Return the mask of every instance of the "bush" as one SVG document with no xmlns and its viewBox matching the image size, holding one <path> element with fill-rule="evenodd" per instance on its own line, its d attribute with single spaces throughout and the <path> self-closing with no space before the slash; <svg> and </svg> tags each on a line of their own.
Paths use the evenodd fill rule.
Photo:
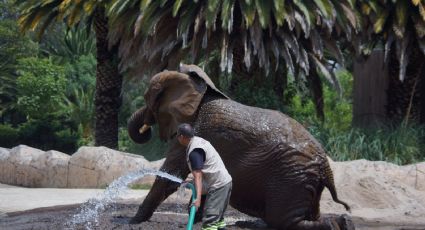
<svg viewBox="0 0 425 230">
<path fill-rule="evenodd" d="M 324 106 L 325 120 L 322 125 L 318 119 L 317 120 L 315 106 L 310 97 L 303 92 L 300 92 L 300 89 L 289 99 L 290 103 L 287 110 L 288 115 L 289 115 L 301 123 L 308 128 L 312 125 L 317 127 L 320 126 L 323 128 L 333 128 L 339 131 L 347 131 L 351 128 L 352 112 L 352 75 L 345 70 L 339 70 L 336 75 L 341 85 L 342 91 L 341 95 L 338 94 L 335 89 L 326 84 L 323 85 L 323 94 Z M 300 88 L 294 81 L 288 83 L 290 89 L 295 89 Z"/>
<path fill-rule="evenodd" d="M 19 133 L 17 129 L 15 129 L 9 125 L 4 125 L 0 124 L 0 147 L 12 148 L 12 147 L 16 146 L 19 142 Z"/>
<path fill-rule="evenodd" d="M 291 103 L 289 107 L 288 114 L 304 125 L 314 137 L 318 139 L 326 150 L 331 158 L 338 161 L 361 159 L 388 161 L 398 164 L 407 164 L 425 160 L 425 153 L 422 152 L 425 147 L 425 127 L 416 125 L 404 126 L 392 126 L 382 127 L 378 129 L 360 129 L 351 127 L 352 115 L 352 100 L 351 96 L 352 88 L 352 77 L 350 73 L 344 70 L 337 72 L 337 76 L 341 84 L 343 91 L 342 95 L 338 95 L 336 91 L 327 85 L 324 85 L 325 121 L 320 123 L 315 116 L 315 108 L 311 99 L 305 97 L 299 92 L 291 98 Z"/>
<path fill-rule="evenodd" d="M 19 72 L 20 76 L 18 79 L 17 83 L 19 95 L 18 100 L 18 107 L 28 116 L 34 118 L 41 118 L 49 114 L 60 112 L 60 105 L 64 97 L 66 82 L 63 68 L 54 64 L 48 59 L 25 58 L 19 60 Z"/>
<path fill-rule="evenodd" d="M 69 128 L 67 128 L 68 125 L 62 122 L 59 122 L 59 118 L 49 118 L 38 120 L 30 120 L 24 123 L 19 126 L 19 142 L 22 144 L 28 145 L 32 147 L 41 149 L 46 151 L 49 150 L 57 150 L 65 153 L 70 154 L 74 153 L 78 147 L 77 142 L 78 144 L 79 138 L 78 133 L 73 131 Z"/>
<path fill-rule="evenodd" d="M 279 101 L 279 99 L 274 91 L 270 89 L 274 88 L 270 81 L 263 82 L 261 85 L 254 80 L 241 81 L 233 91 L 231 96 L 235 100 L 246 105 L 259 107 L 268 109 L 283 110 L 283 101 Z"/>
<path fill-rule="evenodd" d="M 81 56 L 73 62 L 65 64 L 65 75 L 68 80 L 67 89 L 67 95 L 72 94 L 76 89 L 83 90 L 94 90 L 95 86 L 96 78 L 96 60 L 95 56 L 91 55 L 85 55 Z"/>
</svg>

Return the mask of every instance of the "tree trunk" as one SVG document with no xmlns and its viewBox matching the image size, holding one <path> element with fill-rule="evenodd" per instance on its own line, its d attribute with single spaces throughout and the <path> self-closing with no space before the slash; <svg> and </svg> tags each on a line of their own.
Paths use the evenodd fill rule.
<svg viewBox="0 0 425 230">
<path fill-rule="evenodd" d="M 308 86 L 310 90 L 315 107 L 316 112 L 316 116 L 319 120 L 323 122 L 325 118 L 324 109 L 323 87 L 320 77 L 315 69 L 316 68 L 311 59 L 310 61 L 310 69 L 309 74 L 307 77 Z"/>
<path fill-rule="evenodd" d="M 395 51 L 390 54 L 389 67 L 389 87 L 387 92 L 388 100 L 387 113 L 389 118 L 396 123 L 406 122 L 407 123 L 411 121 L 417 122 L 424 121 L 420 118 L 423 117 L 421 113 L 425 112 L 421 108 L 423 105 L 423 100 L 425 99 L 421 94 L 424 76 L 424 56 L 421 52 L 420 49 L 415 42 L 412 48 L 409 57 L 409 62 L 406 69 L 406 75 L 404 81 L 399 81 L 399 63 Z M 391 49 L 395 50 L 395 46 Z"/>
<path fill-rule="evenodd" d="M 97 60 L 96 77 L 95 114 L 95 146 L 103 146 L 116 149 L 118 146 L 118 114 L 122 99 L 121 98 L 122 77 L 118 70 L 118 64 L 113 53 L 108 48 L 108 42 L 107 38 L 108 32 L 108 20 L 105 15 L 105 9 L 99 6 L 94 13 L 94 27 L 96 35 Z"/>
<path fill-rule="evenodd" d="M 353 75 L 354 79 L 353 88 L 353 118 L 352 122 L 353 126 L 365 128 L 370 128 L 379 126 L 387 122 L 387 111 L 386 113 L 387 103 L 388 77 L 388 68 L 384 64 L 384 52 L 380 50 L 376 50 L 366 59 L 360 58 L 353 63 Z"/>
<path fill-rule="evenodd" d="M 275 71 L 274 76 L 274 80 L 273 89 L 276 95 L 279 100 L 279 104 L 285 104 L 285 100 L 284 96 L 285 90 L 287 86 L 287 71 L 279 71 L 276 73 Z M 282 63 L 279 68 L 284 68 L 286 67 L 282 67 Z"/>
</svg>

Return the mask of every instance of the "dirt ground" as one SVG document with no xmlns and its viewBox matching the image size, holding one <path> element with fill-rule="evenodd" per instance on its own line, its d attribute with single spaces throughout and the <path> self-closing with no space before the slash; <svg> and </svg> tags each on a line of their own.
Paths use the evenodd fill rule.
<svg viewBox="0 0 425 230">
<path fill-rule="evenodd" d="M 117 229 L 124 230 L 143 229 L 147 230 L 170 229 L 186 229 L 188 216 L 185 212 L 185 205 L 182 203 L 162 203 L 149 221 L 136 225 L 128 225 L 129 219 L 136 213 L 138 204 L 129 204 L 119 203 L 111 205 L 101 216 L 99 220 L 99 225 L 88 228 L 83 225 L 71 225 L 69 222 L 74 214 L 78 213 L 80 205 L 75 205 L 59 206 L 48 208 L 43 208 L 26 211 L 11 213 L 6 216 L 0 218 L 0 229 L 5 230 L 19 230 L 76 229 Z M 226 229 L 230 230 L 243 229 L 260 229 L 265 230 L 269 229 L 262 220 L 245 215 L 230 207 L 226 214 L 226 221 L 228 225 Z M 423 225 L 411 224 L 404 224 L 396 225 L 393 223 L 386 223 L 379 221 L 371 221 L 356 217 L 353 217 L 353 221 L 357 229 L 375 229 L 380 230 L 405 229 L 425 229 Z M 194 226 L 194 229 L 201 229 L 199 223 Z M 323 214 L 326 216 L 331 214 Z"/>
<path fill-rule="evenodd" d="M 95 226 L 91 229 L 144 229 L 148 230 L 169 229 L 186 229 L 188 216 L 185 212 L 186 209 L 184 203 L 162 203 L 149 221 L 136 225 L 128 225 L 129 219 L 136 213 L 138 204 L 113 204 L 101 215 L 98 226 Z M 0 218 L 0 229 L 16 230 L 37 229 L 87 229 L 82 225 L 72 226 L 69 222 L 74 214 L 78 213 L 79 209 L 79 205 L 69 205 L 67 206 L 60 206 L 49 208 L 44 208 L 20 212 L 9 213 L 9 216 Z M 226 214 L 226 220 L 231 223 L 227 229 L 267 229 L 265 225 L 262 221 L 245 215 L 230 207 Z M 200 223 L 195 225 L 194 229 L 200 229 Z"/>
<path fill-rule="evenodd" d="M 352 213 L 347 213 L 342 206 L 333 202 L 328 191 L 324 191 L 321 202 L 322 216 L 340 214 L 347 214 L 352 217 L 353 222 L 357 229 L 396 230 L 409 230 L 418 229 L 425 230 L 425 162 L 413 165 L 399 166 L 384 162 L 373 162 L 362 160 L 347 162 L 331 162 L 331 166 L 334 172 L 337 191 L 340 199 L 345 201 L 352 207 Z M 141 201 L 132 201 L 120 202 L 110 206 L 102 214 L 99 220 L 99 224 L 91 229 L 185 229 L 188 217 L 186 207 L 187 197 L 176 199 L 169 199 L 158 207 L 150 221 L 137 225 L 131 225 L 127 224 L 130 218 L 136 213 L 138 205 Z M 0 217 L 0 230 L 53 229 L 86 229 L 81 225 L 73 226 L 69 224 L 73 216 L 79 212 L 80 204 L 37 209 L 19 212 L 9 213 Z M 247 216 L 229 207 L 226 215 L 227 229 L 267 229 L 266 225 L 261 220 Z M 194 229 L 200 229 L 200 225 L 196 224 Z"/>
</svg>

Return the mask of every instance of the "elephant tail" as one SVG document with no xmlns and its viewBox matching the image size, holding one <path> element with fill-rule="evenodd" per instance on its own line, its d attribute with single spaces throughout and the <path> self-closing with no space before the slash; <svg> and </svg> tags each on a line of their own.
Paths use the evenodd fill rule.
<svg viewBox="0 0 425 230">
<path fill-rule="evenodd" d="M 343 201 L 339 200 L 337 194 L 334 182 L 334 179 L 332 170 L 327 159 L 326 160 L 324 171 L 324 181 L 323 181 L 326 188 L 330 191 L 332 198 L 335 202 L 343 205 L 348 212 L 351 212 L 351 209 L 349 205 Z"/>
</svg>

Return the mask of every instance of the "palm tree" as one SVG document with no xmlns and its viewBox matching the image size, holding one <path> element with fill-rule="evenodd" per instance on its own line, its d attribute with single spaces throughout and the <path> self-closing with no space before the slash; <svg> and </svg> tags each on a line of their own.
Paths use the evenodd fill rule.
<svg viewBox="0 0 425 230">
<path fill-rule="evenodd" d="M 83 22 L 87 24 L 87 29 L 93 26 L 96 37 L 96 52 L 97 64 L 96 77 L 95 110 L 96 117 L 95 126 L 95 145 L 100 146 L 105 146 L 111 148 L 118 148 L 118 114 L 121 103 L 121 95 L 122 77 L 118 70 L 118 64 L 114 52 L 109 49 L 107 37 L 109 31 L 108 24 L 108 19 L 105 10 L 107 1 L 99 1 L 95 0 L 83 1 L 57 0 L 16 0 L 21 7 L 21 15 L 18 21 L 23 31 L 32 30 L 37 30 L 39 38 L 54 20 L 66 22 L 68 26 L 73 27 Z"/>
<path fill-rule="evenodd" d="M 175 68 L 178 63 L 187 56 L 195 63 L 211 54 L 215 50 L 219 49 L 221 58 L 220 67 L 222 71 L 232 72 L 241 77 L 247 78 L 253 75 L 273 76 L 277 85 L 274 89 L 281 94 L 288 71 L 301 80 L 307 81 L 313 96 L 318 117 L 323 118 L 322 82 L 319 75 L 323 76 L 338 88 L 337 80 L 329 68 L 327 60 L 334 59 L 343 65 L 343 58 L 336 38 L 351 38 L 358 24 L 357 16 L 353 10 L 353 0 L 280 1 L 244 0 L 193 1 L 171 0 L 152 1 L 144 0 L 114 0 L 108 12 L 111 20 L 110 40 L 111 44 L 119 44 L 119 53 L 121 60 L 121 66 L 124 70 L 129 69 L 137 73 L 149 70 L 157 71 L 166 68 Z M 324 50 L 330 50 L 331 56 L 325 57 Z"/>
<path fill-rule="evenodd" d="M 396 0 L 398 1 L 388 0 L 378 1 L 358 0 L 355 5 L 358 12 L 362 15 L 360 23 L 362 28 L 360 41 L 353 40 L 358 44 L 357 49 L 358 54 L 368 55 L 375 47 L 382 47 L 385 52 L 385 63 L 389 69 L 389 82 L 387 112 L 389 118 L 399 122 L 403 120 L 406 122 L 410 119 L 418 121 L 425 122 L 425 78 L 425 71 L 424 67 L 425 59 L 425 1 L 417 0 Z"/>
</svg>

